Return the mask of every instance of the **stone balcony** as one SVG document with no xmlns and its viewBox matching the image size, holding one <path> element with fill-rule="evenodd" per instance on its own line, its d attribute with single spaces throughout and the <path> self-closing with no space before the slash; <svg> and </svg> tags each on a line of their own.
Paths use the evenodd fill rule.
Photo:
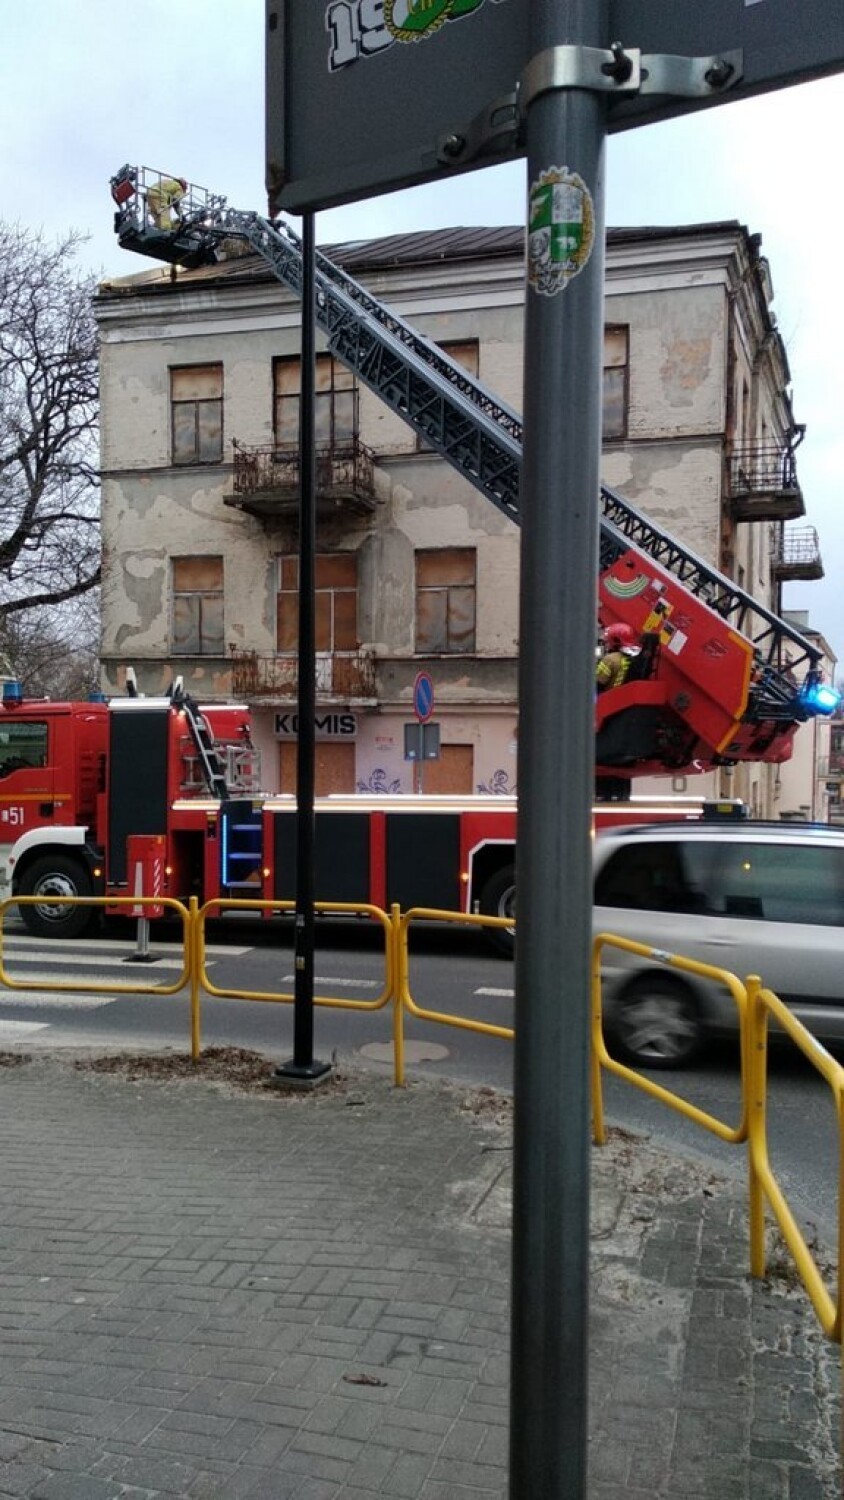
<svg viewBox="0 0 844 1500">
<path fill-rule="evenodd" d="M 230 653 L 232 694 L 247 701 L 295 701 L 298 694 L 298 658 L 295 653 L 263 654 L 232 649 Z M 316 653 L 316 691 L 319 701 L 355 702 L 372 700 L 375 696 L 375 658 L 371 650 L 359 649 L 353 652 Z"/>
<path fill-rule="evenodd" d="M 745 447 L 735 450 L 728 458 L 728 498 L 733 519 L 739 522 L 766 521 L 786 521 L 801 518 L 805 512 L 803 497 L 797 478 L 793 446 L 769 444 Z"/>
<path fill-rule="evenodd" d="M 272 446 L 248 446 L 233 439 L 233 470 L 232 489 L 225 497 L 225 504 L 264 519 L 287 516 L 298 511 L 301 488 L 299 452 Z M 371 452 L 357 437 L 341 444 L 318 445 L 316 453 L 316 504 L 318 518 L 335 513 L 338 507 L 346 507 L 355 514 L 366 514 L 374 509 L 376 501 L 374 485 L 374 460 Z"/>
</svg>

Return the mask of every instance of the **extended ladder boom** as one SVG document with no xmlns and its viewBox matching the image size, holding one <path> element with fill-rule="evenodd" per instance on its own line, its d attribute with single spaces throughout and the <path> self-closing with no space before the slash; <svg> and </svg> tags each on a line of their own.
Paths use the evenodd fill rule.
<svg viewBox="0 0 844 1500">
<path fill-rule="evenodd" d="M 316 280 L 316 317 L 331 352 L 509 518 L 519 525 L 522 424 L 518 415 L 337 266 L 318 253 Z M 816 679 L 821 653 L 794 629 L 654 523 L 617 492 L 601 486 L 601 566 L 604 571 L 625 552 L 642 552 L 673 574 L 687 590 L 752 644 L 758 670 L 746 710 L 750 719 L 798 722 L 810 716 L 798 675 Z M 157 259 L 193 267 L 217 261 L 221 242 L 235 237 L 248 243 L 292 292 L 301 295 L 302 268 L 301 241 L 286 224 L 227 207 L 226 199 L 191 185 L 174 207 L 172 221 L 165 225 L 149 211 L 161 174 L 126 166 L 112 180 L 112 194 L 119 207 L 114 224 L 121 246 Z"/>
</svg>

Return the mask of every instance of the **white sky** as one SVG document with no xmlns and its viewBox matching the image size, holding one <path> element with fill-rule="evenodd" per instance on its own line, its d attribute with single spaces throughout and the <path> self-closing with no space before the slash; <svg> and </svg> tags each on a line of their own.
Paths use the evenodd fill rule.
<svg viewBox="0 0 844 1500">
<path fill-rule="evenodd" d="M 120 276 L 150 264 L 119 250 L 113 236 L 109 178 L 126 160 L 168 170 L 226 195 L 234 207 L 266 209 L 263 181 L 263 0 L 0 0 L 0 218 L 56 237 L 75 227 L 90 236 L 84 255 L 92 269 Z M 614 226 L 676 224 L 735 218 L 760 235 L 776 289 L 775 309 L 791 367 L 796 420 L 808 426 L 797 464 L 807 512 L 803 523 L 817 527 L 826 576 L 820 583 L 787 586 L 785 607 L 806 609 L 844 664 L 844 509 L 839 499 L 844 471 L 841 368 L 844 349 L 844 305 L 837 283 L 844 229 L 844 199 L 839 188 L 844 76 L 840 76 L 613 137 L 608 148 L 607 223 Z M 524 164 L 519 162 L 319 215 L 317 230 L 320 242 L 455 225 L 518 223 L 524 218 Z"/>
</svg>

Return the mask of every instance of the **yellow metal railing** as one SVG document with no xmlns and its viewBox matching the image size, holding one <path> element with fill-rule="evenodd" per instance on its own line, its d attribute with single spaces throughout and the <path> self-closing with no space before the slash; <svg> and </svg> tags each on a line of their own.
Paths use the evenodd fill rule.
<svg viewBox="0 0 844 1500">
<path fill-rule="evenodd" d="M 21 991 L 31 990 L 80 993 L 108 993 L 172 995 L 179 992 L 192 982 L 192 919 L 190 911 L 178 900 L 162 897 L 105 898 L 101 897 L 68 897 L 40 895 L 36 896 L 20 896 L 0 902 L 0 986 Z M 165 984 L 83 981 L 49 981 L 19 978 L 8 973 L 5 964 L 5 917 L 8 910 L 20 907 L 47 904 L 59 906 L 77 905 L 110 910 L 116 907 L 135 909 L 162 908 L 181 918 L 183 935 L 183 965 L 177 978 Z"/>
<path fill-rule="evenodd" d="M 202 991 L 216 997 L 270 1003 L 293 1004 L 294 992 L 261 991 L 230 987 L 221 988 L 213 983 L 208 974 L 205 962 L 205 924 L 209 914 L 236 910 L 268 913 L 295 912 L 294 902 L 219 898 L 212 900 L 197 908 L 194 944 L 194 974 L 196 1004 L 192 985 L 192 1026 L 191 1043 L 192 1057 L 197 1058 L 200 1048 L 199 995 Z M 318 914 L 348 915 L 366 917 L 381 925 L 384 935 L 385 981 L 380 994 L 372 1000 L 357 1000 L 346 997 L 314 995 L 314 1005 L 353 1011 L 379 1011 L 392 1001 L 397 1011 L 395 974 L 396 954 L 394 921 L 382 909 L 367 903 L 342 903 L 316 902 L 314 909 Z"/>
<path fill-rule="evenodd" d="M 602 1068 L 612 1073 L 677 1111 L 730 1144 L 742 1144 L 748 1137 L 748 1107 L 746 1027 L 747 993 L 744 984 L 728 971 L 607 933 L 599 933 L 593 942 L 591 994 L 592 998 L 592 1091 L 594 1140 L 601 1145 L 605 1140 L 602 1079 Z M 607 946 L 658 962 L 665 967 L 689 973 L 722 986 L 730 992 L 737 1008 L 741 1056 L 742 1108 L 738 1124 L 730 1125 L 687 1101 L 681 1096 L 611 1057 L 605 1043 L 602 1020 L 601 969 L 602 954 Z"/>
<path fill-rule="evenodd" d="M 728 1143 L 748 1146 L 751 1273 L 758 1278 L 765 1274 L 765 1204 L 769 1205 L 826 1336 L 842 1343 L 842 1283 L 844 1264 L 844 1070 L 756 975 L 742 981 L 731 972 L 603 932 L 594 938 L 592 963 L 591 1072 L 594 1140 L 602 1145 L 606 1137 L 603 1103 L 603 1070 L 616 1075 Z M 189 986 L 192 1058 L 200 1054 L 202 995 L 291 1005 L 294 994 L 221 987 L 211 981 L 206 968 L 205 927 L 208 914 L 231 910 L 278 913 L 294 911 L 293 902 L 217 899 L 200 907 L 195 897 L 187 905 L 165 897 L 83 898 L 41 895 L 0 901 L 0 988 L 82 993 L 174 994 Z M 722 1120 L 612 1057 L 604 1040 L 601 993 L 601 957 L 610 946 L 720 985 L 731 994 L 736 1006 L 741 1050 L 742 1111 L 736 1124 Z M 18 978 L 7 972 L 4 950 L 4 919 L 8 908 L 47 903 L 105 907 L 166 908 L 182 919 L 183 961 L 179 977 L 165 984 L 51 981 Z M 771 1017 L 821 1075 L 831 1090 L 838 1132 L 838 1231 L 836 1287 L 831 1293 L 770 1166 L 767 1138 L 767 1038 Z M 375 921 L 383 929 L 385 978 L 379 996 L 369 1001 L 322 995 L 313 997 L 317 1006 L 372 1013 L 393 1005 L 394 1083 L 405 1083 L 404 1016 L 512 1041 L 515 1028 L 435 1010 L 414 1001 L 410 986 L 409 937 L 413 921 L 438 921 L 479 928 L 515 926 L 510 919 L 417 908 L 403 912 L 395 905 L 388 913 L 367 903 L 316 903 L 317 913 L 359 916 Z"/>
<path fill-rule="evenodd" d="M 515 1029 L 431 1009 L 416 1004 L 410 992 L 409 977 L 409 932 L 412 921 L 433 920 L 480 928 L 513 928 L 512 920 L 488 916 L 460 914 L 429 908 L 412 908 L 403 913 L 395 906 L 393 910 L 396 929 L 397 1010 L 400 1016 L 399 1024 L 403 1035 L 403 1017 L 405 1012 L 415 1018 L 485 1035 L 513 1040 Z M 401 1067 L 396 1064 L 395 1081 L 398 1086 L 404 1085 L 403 1041 Z"/>
<path fill-rule="evenodd" d="M 842 1343 L 842 1281 L 844 1261 L 844 1070 L 771 991 L 763 988 L 758 976 L 747 980 L 747 1019 L 749 1070 L 749 1132 L 748 1136 L 751 1272 L 756 1277 L 764 1276 L 766 1268 L 764 1208 L 767 1200 L 825 1334 L 834 1342 Z M 767 1047 L 769 1022 L 772 1018 L 828 1084 L 832 1094 L 838 1130 L 837 1224 L 838 1234 L 835 1294 L 829 1293 L 820 1270 L 771 1169 L 767 1138 Z"/>
</svg>

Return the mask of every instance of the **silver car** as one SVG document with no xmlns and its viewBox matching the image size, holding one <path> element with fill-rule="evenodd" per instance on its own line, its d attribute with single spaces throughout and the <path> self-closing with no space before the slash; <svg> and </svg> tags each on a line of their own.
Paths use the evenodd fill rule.
<svg viewBox="0 0 844 1500">
<path fill-rule="evenodd" d="M 595 931 L 611 933 L 731 971 L 741 979 L 756 973 L 819 1039 L 832 1043 L 844 1041 L 844 831 L 815 825 L 739 822 L 664 825 L 610 830 L 595 836 Z M 673 1067 L 692 1061 L 707 1033 L 737 1029 L 735 1001 L 723 987 L 608 946 L 603 959 L 603 999 L 606 1031 L 618 1052 L 631 1062 L 648 1067 Z"/>
</svg>

